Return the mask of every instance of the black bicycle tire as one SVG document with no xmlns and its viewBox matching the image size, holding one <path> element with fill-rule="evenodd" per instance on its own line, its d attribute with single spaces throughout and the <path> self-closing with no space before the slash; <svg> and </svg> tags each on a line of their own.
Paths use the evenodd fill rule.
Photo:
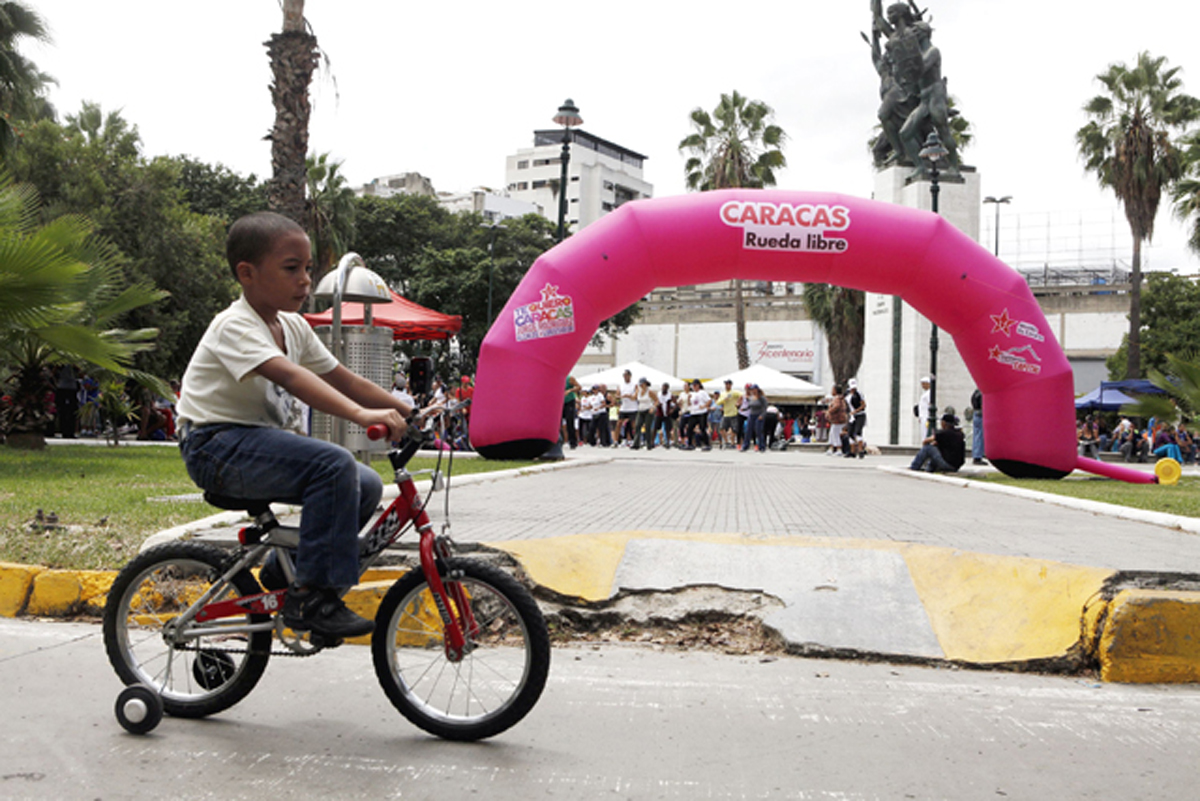
<svg viewBox="0 0 1200 801">
<path fill-rule="evenodd" d="M 516 693 L 500 709 L 477 720 L 453 720 L 427 713 L 423 705 L 413 700 L 391 668 L 395 639 L 394 627 L 403 601 L 428 588 L 426 578 L 419 568 L 409 572 L 392 586 L 381 602 L 376 618 L 376 631 L 372 638 L 373 659 L 377 676 L 388 698 L 401 714 L 416 726 L 445 740 L 475 741 L 496 735 L 510 728 L 526 716 L 540 698 L 548 676 L 550 661 L 550 645 L 548 629 L 537 603 L 524 587 L 501 569 L 472 560 L 459 558 L 445 561 L 442 577 L 452 576 L 458 580 L 487 587 L 505 600 L 521 620 L 528 658 L 524 679 Z"/>
<path fill-rule="evenodd" d="M 103 618 L 103 635 L 108 658 L 116 673 L 126 685 L 142 683 L 155 686 L 151 676 L 139 672 L 132 662 L 134 658 L 128 647 L 128 639 L 121 636 L 120 624 L 127 618 L 131 590 L 134 584 L 156 567 L 183 561 L 206 565 L 219 574 L 227 556 L 225 552 L 212 546 L 199 543 L 172 542 L 154 547 L 131 560 L 117 575 L 108 593 Z M 217 690 L 192 698 L 182 698 L 168 688 L 156 687 L 162 698 L 164 711 L 175 717 L 200 718 L 225 710 L 242 700 L 256 685 L 263 673 L 269 660 L 272 637 L 270 630 L 249 634 L 246 657 L 230 681 Z M 233 577 L 232 586 L 242 596 L 258 594 L 263 591 L 249 572 L 243 571 Z M 269 622 L 269 615 L 253 614 L 247 616 L 253 622 Z M 163 647 L 169 658 L 174 658 L 164 642 Z"/>
</svg>

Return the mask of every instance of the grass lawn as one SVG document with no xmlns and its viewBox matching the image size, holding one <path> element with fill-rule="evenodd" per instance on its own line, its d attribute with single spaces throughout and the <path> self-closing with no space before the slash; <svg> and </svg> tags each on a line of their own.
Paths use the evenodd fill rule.
<svg viewBox="0 0 1200 801">
<path fill-rule="evenodd" d="M 136 554 L 143 541 L 152 533 L 218 512 L 198 499 L 188 499 L 199 492 L 188 476 L 177 450 L 172 447 L 111 447 L 63 445 L 33 452 L 0 446 L 0 561 L 73 569 L 117 569 Z M 454 461 L 454 475 L 525 467 L 535 463 L 461 459 Z M 29 526 L 38 509 L 56 513 L 63 530 L 33 531 Z M 382 457 L 371 462 L 387 484 L 392 482 L 392 466 Z M 410 471 L 434 467 L 437 458 L 418 457 L 409 464 Z"/>
<path fill-rule="evenodd" d="M 996 473 L 976 479 L 1042 492 L 1189 517 L 1200 517 L 1200 477 L 1184 476 L 1176 485 L 1140 485 L 1099 477 L 1069 478 L 1061 480 L 1015 479 Z"/>
</svg>

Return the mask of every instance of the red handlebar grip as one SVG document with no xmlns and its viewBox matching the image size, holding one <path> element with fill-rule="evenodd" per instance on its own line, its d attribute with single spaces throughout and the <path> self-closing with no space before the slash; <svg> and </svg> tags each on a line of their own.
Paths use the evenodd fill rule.
<svg viewBox="0 0 1200 801">
<path fill-rule="evenodd" d="M 367 435 L 370 440 L 376 440 L 385 439 L 389 433 L 389 427 L 383 424 L 375 424 L 367 427 Z"/>
</svg>

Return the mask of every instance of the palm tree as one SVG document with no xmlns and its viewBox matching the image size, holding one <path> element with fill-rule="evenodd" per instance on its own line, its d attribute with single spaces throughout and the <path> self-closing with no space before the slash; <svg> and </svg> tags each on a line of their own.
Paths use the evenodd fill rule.
<svg viewBox="0 0 1200 801">
<path fill-rule="evenodd" d="M 342 162 L 329 160 L 329 153 L 307 158 L 307 189 L 308 193 L 307 226 L 315 246 L 314 263 L 314 285 L 331 268 L 336 258 L 345 253 L 354 237 L 355 196 L 344 175 L 339 172 Z"/>
<path fill-rule="evenodd" d="M 0 156 L 4 156 L 15 140 L 17 135 L 11 119 L 34 119 L 40 117 L 47 106 L 44 93 L 47 84 L 53 82 L 52 78 L 38 70 L 35 64 L 20 54 L 16 48 L 24 38 L 48 43 L 50 39 L 45 23 L 37 13 L 22 2 L 0 2 Z"/>
<path fill-rule="evenodd" d="M 40 226 L 37 193 L 0 174 L 0 284 L 4 289 L 0 294 L 0 383 L 4 388 L 5 401 L 0 408 L 0 423 L 7 432 L 40 432 L 48 417 L 46 395 L 53 397 L 53 384 L 47 384 L 51 366 L 85 362 L 104 372 L 154 384 L 153 379 L 129 369 L 136 354 L 153 347 L 156 329 L 126 330 L 116 327 L 123 314 L 163 298 L 168 294 L 141 283 L 118 289 L 123 283 L 121 254 L 110 243 L 94 236 L 91 223 L 78 216 L 64 216 Z"/>
<path fill-rule="evenodd" d="M 1157 387 L 1163 390 L 1165 394 L 1147 394 L 1139 396 L 1138 402 L 1123 408 L 1122 413 L 1148 418 L 1154 417 L 1172 423 L 1181 417 L 1190 423 L 1200 411 L 1200 363 L 1194 353 L 1185 358 L 1166 353 L 1167 373 L 1151 369 L 1149 373 L 1149 380 Z"/>
<path fill-rule="evenodd" d="M 282 33 L 272 35 L 267 45 L 273 78 L 271 92 L 276 114 L 274 125 L 267 138 L 271 141 L 273 177 L 267 187 L 269 208 L 304 225 L 306 220 L 305 189 L 307 183 L 306 158 L 308 151 L 308 128 L 311 110 L 308 92 L 313 72 L 318 64 L 319 54 L 316 37 L 309 32 L 304 16 L 304 0 L 283 0 L 284 19 Z"/>
<path fill-rule="evenodd" d="M 781 127 L 771 122 L 774 114 L 772 108 L 762 101 L 749 100 L 735 91 L 731 94 L 722 94 L 718 104 L 711 114 L 699 107 L 691 112 L 692 133 L 680 142 L 679 150 L 690 155 L 685 164 L 685 176 L 688 190 L 705 191 L 733 188 L 761 188 L 776 185 L 775 170 L 786 166 L 786 160 L 781 149 L 786 136 Z M 738 369 L 745 369 L 750 365 L 746 338 L 745 310 L 741 279 L 734 279 Z"/>
<path fill-rule="evenodd" d="M 827 335 L 830 361 L 834 374 L 834 382 L 844 387 L 847 381 L 855 376 L 861 363 L 864 344 L 865 316 L 865 292 L 835 285 L 809 283 L 804 285 L 803 294 L 805 305 L 814 321 Z"/>
<path fill-rule="evenodd" d="M 1191 226 L 1189 233 L 1188 247 L 1200 255 L 1200 132 L 1194 132 L 1184 139 L 1187 168 L 1187 176 L 1179 180 L 1172 189 L 1173 208 L 1175 216 Z"/>
<path fill-rule="evenodd" d="M 1083 107 L 1091 119 L 1076 134 L 1076 141 L 1087 170 L 1095 173 L 1102 187 L 1111 188 L 1122 205 L 1133 236 L 1128 346 L 1127 379 L 1140 378 L 1141 281 L 1141 245 L 1152 238 L 1155 218 L 1163 191 L 1170 188 L 1183 176 L 1185 161 L 1181 148 L 1170 136 L 1200 117 L 1200 101 L 1182 92 L 1178 67 L 1164 69 L 1165 59 L 1141 52 L 1133 68 L 1119 62 L 1095 77 L 1104 85 L 1106 92 L 1091 99 Z"/>
</svg>

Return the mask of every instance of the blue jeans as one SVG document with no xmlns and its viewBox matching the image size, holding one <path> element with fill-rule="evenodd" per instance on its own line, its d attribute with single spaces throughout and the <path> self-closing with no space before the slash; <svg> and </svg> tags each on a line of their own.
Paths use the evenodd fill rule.
<svg viewBox="0 0 1200 801">
<path fill-rule="evenodd" d="M 1181 449 L 1175 443 L 1167 443 L 1154 450 L 1155 455 L 1161 457 L 1165 456 L 1173 459 L 1182 464 L 1183 460 Z"/>
<path fill-rule="evenodd" d="M 975 409 L 972 424 L 972 455 L 973 459 L 984 459 L 984 441 L 983 418 L 982 409 Z"/>
<path fill-rule="evenodd" d="M 189 475 L 201 489 L 233 497 L 303 504 L 296 564 L 297 582 L 300 586 L 341 589 L 357 584 L 359 576 L 357 533 L 373 515 L 382 495 L 382 480 L 374 470 L 357 462 L 349 451 L 340 446 L 268 427 L 213 425 L 193 429 L 180 446 Z"/>
<path fill-rule="evenodd" d="M 928 472 L 955 472 L 955 468 L 945 461 L 935 444 L 924 444 L 910 465 L 911 470 L 924 470 Z"/>
<path fill-rule="evenodd" d="M 742 443 L 741 450 L 746 452 L 749 448 L 752 441 L 759 450 L 764 447 L 764 438 L 763 421 L 762 416 L 750 412 L 748 416 Z"/>
</svg>

